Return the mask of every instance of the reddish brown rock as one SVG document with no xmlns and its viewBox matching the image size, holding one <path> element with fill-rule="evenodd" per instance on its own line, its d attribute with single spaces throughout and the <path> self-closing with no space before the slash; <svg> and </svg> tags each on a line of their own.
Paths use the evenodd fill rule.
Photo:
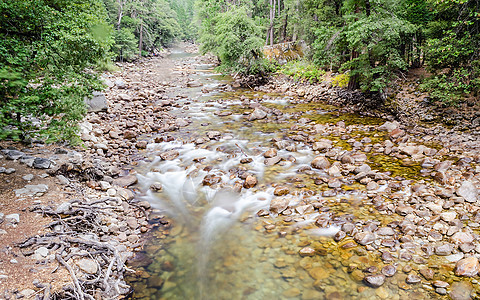
<svg viewBox="0 0 480 300">
<path fill-rule="evenodd" d="M 248 189 L 254 187 L 258 182 L 258 181 L 255 176 L 249 175 L 248 175 L 245 180 L 243 187 Z"/>
</svg>

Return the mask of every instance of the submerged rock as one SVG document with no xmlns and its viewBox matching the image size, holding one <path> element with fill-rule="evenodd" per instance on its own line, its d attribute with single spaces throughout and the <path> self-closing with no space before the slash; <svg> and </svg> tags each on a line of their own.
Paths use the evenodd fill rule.
<svg viewBox="0 0 480 300">
<path fill-rule="evenodd" d="M 320 156 L 315 158 L 314 158 L 311 163 L 311 165 L 313 168 L 320 169 L 328 169 L 331 165 L 327 158 Z"/>
<path fill-rule="evenodd" d="M 267 117 L 267 113 L 263 110 L 259 108 L 255 108 L 253 112 L 250 115 L 248 119 L 251 121 L 263 119 Z"/>
<path fill-rule="evenodd" d="M 477 275 L 479 273 L 480 269 L 480 264 L 477 258 L 475 257 L 468 257 L 458 261 L 455 267 L 455 275 L 460 276 L 472 277 Z"/>
<path fill-rule="evenodd" d="M 279 214 L 286 210 L 288 206 L 290 201 L 288 199 L 284 198 L 275 198 L 271 200 L 270 207 L 270 211 L 274 213 Z"/>
<path fill-rule="evenodd" d="M 379 287 L 383 285 L 385 281 L 385 276 L 382 274 L 376 274 L 374 275 L 369 275 L 364 277 L 366 278 L 363 279 L 366 284 L 370 286 L 375 288 Z"/>
</svg>

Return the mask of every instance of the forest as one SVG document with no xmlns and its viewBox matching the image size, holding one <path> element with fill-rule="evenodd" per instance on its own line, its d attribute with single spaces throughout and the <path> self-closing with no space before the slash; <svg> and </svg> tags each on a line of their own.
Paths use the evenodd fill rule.
<svg viewBox="0 0 480 300">
<path fill-rule="evenodd" d="M 97 75 L 111 67 L 113 61 L 131 61 L 151 54 L 180 40 L 199 43 L 203 53 L 209 52 L 218 57 L 221 71 L 239 74 L 269 74 L 287 68 L 265 59 L 262 50 L 264 46 L 278 43 L 304 41 L 308 48 L 302 67 L 295 70 L 301 78 L 306 69 L 321 73 L 327 71 L 344 74 L 345 88 L 352 90 L 358 89 L 367 95 L 385 97 L 389 84 L 395 78 L 401 78 L 409 69 L 423 67 L 429 75 L 422 79 L 422 89 L 430 94 L 432 100 L 454 105 L 466 98 L 477 98 L 480 87 L 480 30 L 480 8 L 477 0 L 277 0 L 1 0 L 0 8 L 0 139 L 24 140 L 33 138 L 49 141 L 75 139 L 76 124 L 86 113 L 84 98 L 103 86 Z"/>
</svg>

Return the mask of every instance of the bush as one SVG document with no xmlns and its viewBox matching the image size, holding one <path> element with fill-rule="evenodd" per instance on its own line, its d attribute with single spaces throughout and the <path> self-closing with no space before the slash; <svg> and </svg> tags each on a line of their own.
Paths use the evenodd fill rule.
<svg viewBox="0 0 480 300">
<path fill-rule="evenodd" d="M 345 88 L 349 85 L 348 84 L 350 77 L 348 73 L 343 73 L 345 74 L 340 74 L 336 76 L 332 79 L 331 84 L 338 87 Z"/>
<path fill-rule="evenodd" d="M 303 61 L 291 61 L 286 64 L 280 68 L 279 72 L 292 77 L 296 80 L 304 80 L 310 82 L 318 82 L 322 81 L 325 74 L 325 72 L 314 65 L 310 63 Z"/>
</svg>

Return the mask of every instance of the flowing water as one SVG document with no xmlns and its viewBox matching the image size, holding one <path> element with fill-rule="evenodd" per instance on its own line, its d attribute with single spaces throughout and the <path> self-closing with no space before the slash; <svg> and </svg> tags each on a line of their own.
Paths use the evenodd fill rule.
<svg viewBox="0 0 480 300">
<path fill-rule="evenodd" d="M 170 134 L 174 140 L 149 145 L 150 159 L 138 167 L 139 188 L 155 210 L 151 222 L 155 226 L 143 251 L 132 264 L 138 273 L 129 279 L 135 290 L 134 299 L 405 299 L 423 299 L 440 296 L 420 286 L 405 286 L 405 274 L 398 272 L 377 290 L 363 285 L 359 271 L 371 266 L 380 268 L 384 265 L 378 255 L 361 247 L 348 248 L 347 242 L 334 242 L 333 237 L 342 224 L 353 219 L 378 220 L 379 227 L 395 220 L 394 216 L 381 215 L 374 209 L 363 185 L 347 182 L 334 192 L 324 183 L 314 181 L 312 172 L 305 171 L 316 154 L 305 142 L 297 142 L 295 151 L 279 150 L 278 155 L 284 160 L 272 166 L 265 165 L 263 153 L 272 147 L 274 141 L 282 140 L 294 131 L 302 131 L 300 118 L 307 118 L 318 124 L 333 124 L 343 120 L 347 127 L 346 131 L 331 135 L 319 134 L 315 137 L 331 139 L 337 147 L 349 150 L 351 146 L 342 135 L 358 138 L 368 137 L 375 142 L 384 140 L 384 134 L 373 130 L 382 120 L 341 113 L 337 108 L 318 103 L 295 103 L 296 99 L 276 94 L 267 94 L 251 90 L 240 89 L 220 91 L 221 87 L 230 82 L 230 78 L 217 75 L 210 65 L 195 64 L 195 74 L 189 75 L 202 86 L 181 89 L 171 92 L 187 96 L 179 99 L 180 106 L 171 112 L 182 118 L 190 118 L 192 124 Z M 418 166 L 405 166 L 393 157 L 369 156 L 372 168 L 388 168 L 392 175 L 413 179 L 418 178 Z M 243 114 L 254 109 L 244 106 L 247 100 L 260 102 L 266 107 L 283 111 L 283 117 L 270 124 L 264 120 L 247 121 Z M 268 212 L 275 188 L 280 186 L 288 187 L 289 192 L 284 197 L 292 208 L 279 215 L 265 213 L 259 218 L 256 213 L 262 210 Z M 239 190 L 246 172 L 255 176 L 259 183 L 253 188 Z M 194 62 L 195 57 L 177 50 L 170 57 L 178 62 Z M 172 160 L 161 160 L 158 155 L 169 150 L 178 150 L 178 156 Z M 315 255 L 299 256 L 299 250 L 307 246 L 315 250 Z M 158 193 L 148 189 L 153 183 L 162 185 L 163 189 Z M 214 138 L 198 143 L 208 133 Z M 400 270 L 406 263 L 401 262 L 396 267 Z M 232 112 L 223 116 L 218 116 L 219 112 Z M 359 124 L 353 131 L 350 124 Z M 321 227 L 317 220 L 326 220 Z M 212 180 L 206 183 L 205 176 Z M 440 273 L 448 270 L 437 269 Z"/>
</svg>

